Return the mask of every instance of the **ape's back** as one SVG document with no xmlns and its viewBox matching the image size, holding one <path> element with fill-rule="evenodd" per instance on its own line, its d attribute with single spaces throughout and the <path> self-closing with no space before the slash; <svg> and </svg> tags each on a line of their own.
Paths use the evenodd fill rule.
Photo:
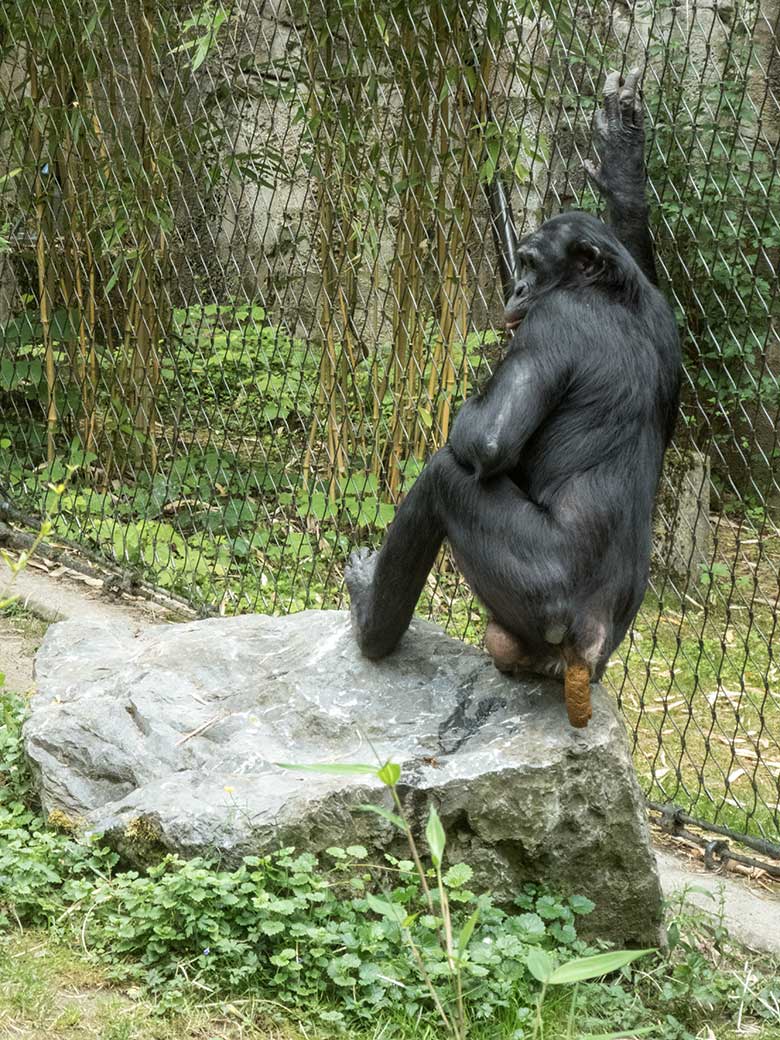
<svg viewBox="0 0 780 1040">
<path fill-rule="evenodd" d="M 537 308 L 524 336 L 540 335 L 554 316 L 556 333 L 567 341 L 568 368 L 557 405 L 526 444 L 513 478 L 533 500 L 564 520 L 587 512 L 592 519 L 601 516 L 618 526 L 651 513 L 665 448 L 674 425 L 679 391 L 679 342 L 673 315 L 665 299 L 636 269 L 640 292 L 625 304 L 615 292 L 601 291 L 585 295 L 577 290 L 558 290 Z"/>
</svg>

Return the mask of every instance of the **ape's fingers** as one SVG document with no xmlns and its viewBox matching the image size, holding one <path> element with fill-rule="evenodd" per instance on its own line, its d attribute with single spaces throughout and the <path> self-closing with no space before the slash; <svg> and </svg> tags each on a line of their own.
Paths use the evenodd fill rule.
<svg viewBox="0 0 780 1040">
<path fill-rule="evenodd" d="M 639 67 L 633 67 L 628 73 L 622 86 L 621 97 L 629 96 L 632 101 L 639 88 L 639 83 L 641 75 L 641 71 Z"/>
<path fill-rule="evenodd" d="M 619 72 L 611 72 L 607 77 L 604 86 L 604 108 L 610 128 L 619 126 L 620 116 L 619 102 L 618 100 L 621 78 Z"/>
<path fill-rule="evenodd" d="M 606 113 L 602 109 L 598 109 L 595 114 L 594 127 L 594 140 L 598 147 L 603 146 L 607 141 L 609 126 Z"/>
<path fill-rule="evenodd" d="M 619 95 L 619 103 L 623 124 L 630 127 L 640 128 L 643 115 L 643 109 L 640 83 L 641 71 L 638 67 L 632 69 L 628 74 Z"/>
<path fill-rule="evenodd" d="M 637 93 L 635 96 L 633 110 L 633 122 L 634 128 L 641 130 L 644 126 L 644 106 L 641 93 Z"/>
</svg>

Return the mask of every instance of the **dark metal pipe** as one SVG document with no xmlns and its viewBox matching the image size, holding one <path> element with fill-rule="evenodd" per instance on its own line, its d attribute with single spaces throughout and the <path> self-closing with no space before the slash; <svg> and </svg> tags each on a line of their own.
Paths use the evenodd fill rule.
<svg viewBox="0 0 780 1040">
<path fill-rule="evenodd" d="M 492 180 L 486 187 L 491 214 L 491 225 L 498 258 L 505 303 L 509 300 L 520 277 L 520 272 L 517 256 L 518 242 L 511 205 L 504 182 L 500 174 L 497 171 Z"/>
</svg>

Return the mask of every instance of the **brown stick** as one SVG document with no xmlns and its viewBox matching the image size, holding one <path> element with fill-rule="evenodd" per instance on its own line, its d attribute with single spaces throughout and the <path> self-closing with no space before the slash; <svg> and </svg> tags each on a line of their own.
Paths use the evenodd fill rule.
<svg viewBox="0 0 780 1040">
<path fill-rule="evenodd" d="M 590 684 L 591 675 L 590 670 L 584 662 L 574 659 L 568 663 L 565 671 L 564 682 L 565 698 L 568 715 L 571 726 L 575 728 L 586 728 L 592 715 Z"/>
</svg>

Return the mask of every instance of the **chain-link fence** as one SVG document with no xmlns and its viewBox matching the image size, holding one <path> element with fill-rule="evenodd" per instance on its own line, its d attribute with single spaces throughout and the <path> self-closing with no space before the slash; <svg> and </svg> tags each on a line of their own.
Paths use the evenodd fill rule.
<svg viewBox="0 0 780 1040">
<path fill-rule="evenodd" d="M 444 0 L 437 4 L 391 0 L 205 0 L 13 0 L 0 10 L 0 441 L 3 493 L 10 516 L 53 516 L 55 534 L 206 609 L 279 611 L 344 604 L 342 573 L 349 547 L 378 540 L 427 455 L 445 441 L 457 405 L 501 356 L 502 277 L 491 228 L 490 199 L 510 202 L 521 234 L 564 207 L 597 208 L 581 170 L 606 69 L 643 65 L 653 223 L 663 281 L 680 315 L 686 363 L 683 411 L 659 498 L 654 579 L 630 638 L 606 673 L 633 733 L 637 767 L 648 795 L 740 832 L 777 841 L 780 821 L 780 666 L 777 655 L 780 542 L 780 315 L 777 272 L 780 255 L 780 61 L 778 0 L 623 3 L 571 0 Z M 485 619 L 445 555 L 420 606 L 459 636 L 478 641 Z"/>
</svg>

